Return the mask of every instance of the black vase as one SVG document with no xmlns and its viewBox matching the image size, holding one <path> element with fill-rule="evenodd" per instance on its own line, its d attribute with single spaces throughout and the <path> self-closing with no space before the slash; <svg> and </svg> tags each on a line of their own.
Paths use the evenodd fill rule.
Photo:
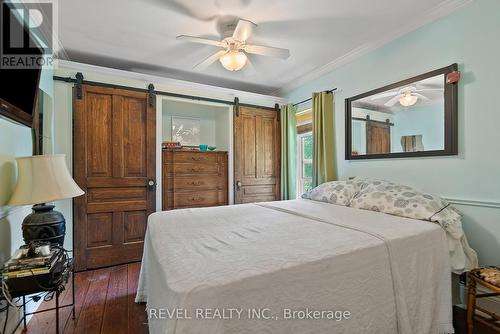
<svg viewBox="0 0 500 334">
<path fill-rule="evenodd" d="M 34 242 L 49 242 L 63 247 L 65 234 L 65 218 L 60 212 L 53 210 L 55 206 L 53 205 L 40 204 L 32 207 L 33 211 L 32 213 L 25 217 L 22 224 L 23 238 L 26 244 Z"/>
</svg>

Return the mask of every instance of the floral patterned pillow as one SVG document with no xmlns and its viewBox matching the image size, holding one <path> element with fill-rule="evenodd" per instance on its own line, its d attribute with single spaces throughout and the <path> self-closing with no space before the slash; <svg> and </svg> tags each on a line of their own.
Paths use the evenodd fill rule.
<svg viewBox="0 0 500 334">
<path fill-rule="evenodd" d="M 376 211 L 394 215 L 437 223 L 446 231 L 450 256 L 451 266 L 454 272 L 460 274 L 478 266 L 477 254 L 469 245 L 462 229 L 460 212 L 444 200 L 437 196 L 417 191 L 411 187 L 383 180 L 360 178 L 356 178 L 349 181 L 339 181 L 325 183 L 302 195 L 303 198 L 362 209 Z"/>
<path fill-rule="evenodd" d="M 359 182 L 364 182 L 365 186 L 351 201 L 351 207 L 381 212 L 394 215 L 411 218 L 431 221 L 433 217 L 445 208 L 449 206 L 449 203 L 437 196 L 417 191 L 411 187 L 381 180 L 356 180 Z"/>
<path fill-rule="evenodd" d="M 349 206 L 353 197 L 360 192 L 364 184 L 362 181 L 352 180 L 347 181 L 337 181 L 327 182 L 320 185 L 316 187 L 310 191 L 303 194 L 301 198 L 307 199 L 329 203 L 338 205 Z"/>
</svg>

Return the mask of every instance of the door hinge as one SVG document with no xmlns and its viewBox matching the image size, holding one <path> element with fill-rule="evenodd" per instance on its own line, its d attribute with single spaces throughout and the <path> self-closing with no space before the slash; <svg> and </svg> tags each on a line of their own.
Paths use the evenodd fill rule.
<svg viewBox="0 0 500 334">
<path fill-rule="evenodd" d="M 278 103 L 276 103 L 275 106 L 274 106 L 277 113 L 277 120 L 279 123 L 280 119 L 280 107 Z"/>
<path fill-rule="evenodd" d="M 77 72 L 76 77 L 76 95 L 78 99 L 82 99 L 83 96 L 82 87 L 83 82 L 84 78 L 83 74 L 81 72 Z"/>
<path fill-rule="evenodd" d="M 151 82 L 148 86 L 148 98 L 149 104 L 152 108 L 153 107 L 155 106 L 156 98 L 154 87 L 154 86 Z"/>
<path fill-rule="evenodd" d="M 236 117 L 239 117 L 240 113 L 240 110 L 239 99 L 240 98 L 236 97 L 234 99 L 234 108 Z"/>
</svg>

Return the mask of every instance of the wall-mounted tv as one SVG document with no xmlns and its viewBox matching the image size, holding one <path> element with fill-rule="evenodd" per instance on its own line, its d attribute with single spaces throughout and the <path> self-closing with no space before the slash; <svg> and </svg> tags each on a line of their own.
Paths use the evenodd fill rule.
<svg viewBox="0 0 500 334">
<path fill-rule="evenodd" d="M 32 126 L 33 117 L 36 107 L 36 102 L 41 69 L 0 69 L 0 114 L 30 127 Z"/>
<path fill-rule="evenodd" d="M 32 128 L 33 118 L 36 108 L 37 96 L 41 71 L 41 67 L 22 67 L 14 68 L 0 65 L 0 115 L 8 118 L 28 126 Z M 21 24 L 24 29 L 24 38 L 29 40 L 24 42 L 23 47 L 19 47 L 14 49 L 8 47 L 10 41 L 6 38 L 2 39 L 4 53 L 2 56 L 2 64 L 5 58 L 16 58 L 12 52 L 16 51 L 21 55 L 27 55 L 35 57 L 43 55 L 44 51 L 34 36 L 30 33 L 25 24 Z M 2 10 L 2 21 L 7 19 L 7 10 Z M 1 26 L 9 31 L 11 25 Z M 3 36 L 10 36 L 4 32 Z M 11 51 L 5 52 L 6 48 Z M 2 0 L 2 6 L 5 5 Z"/>
</svg>

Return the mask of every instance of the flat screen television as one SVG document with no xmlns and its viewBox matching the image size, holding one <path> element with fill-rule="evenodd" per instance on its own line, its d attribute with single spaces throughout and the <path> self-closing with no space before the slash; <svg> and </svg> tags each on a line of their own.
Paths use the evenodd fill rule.
<svg viewBox="0 0 500 334">
<path fill-rule="evenodd" d="M 32 128 L 33 118 L 36 108 L 37 95 L 39 87 L 39 81 L 41 73 L 41 68 L 3 68 L 0 64 L 0 114 L 6 117 L 23 124 Z M 29 43 L 25 43 L 32 46 L 27 52 L 30 55 L 41 55 L 45 52 L 40 48 L 36 49 L 32 48 L 33 45 L 39 45 L 33 36 L 25 30 L 25 34 L 29 35 Z M 18 49 L 23 50 L 26 46 Z M 22 50 L 20 53 L 25 54 Z M 7 43 L 4 39 L 3 43 Z M 9 57 L 9 54 L 4 55 Z"/>
<path fill-rule="evenodd" d="M 33 117 L 36 107 L 36 103 L 41 69 L 0 69 L 0 114 L 6 117 L 30 127 L 32 126 Z"/>
</svg>

